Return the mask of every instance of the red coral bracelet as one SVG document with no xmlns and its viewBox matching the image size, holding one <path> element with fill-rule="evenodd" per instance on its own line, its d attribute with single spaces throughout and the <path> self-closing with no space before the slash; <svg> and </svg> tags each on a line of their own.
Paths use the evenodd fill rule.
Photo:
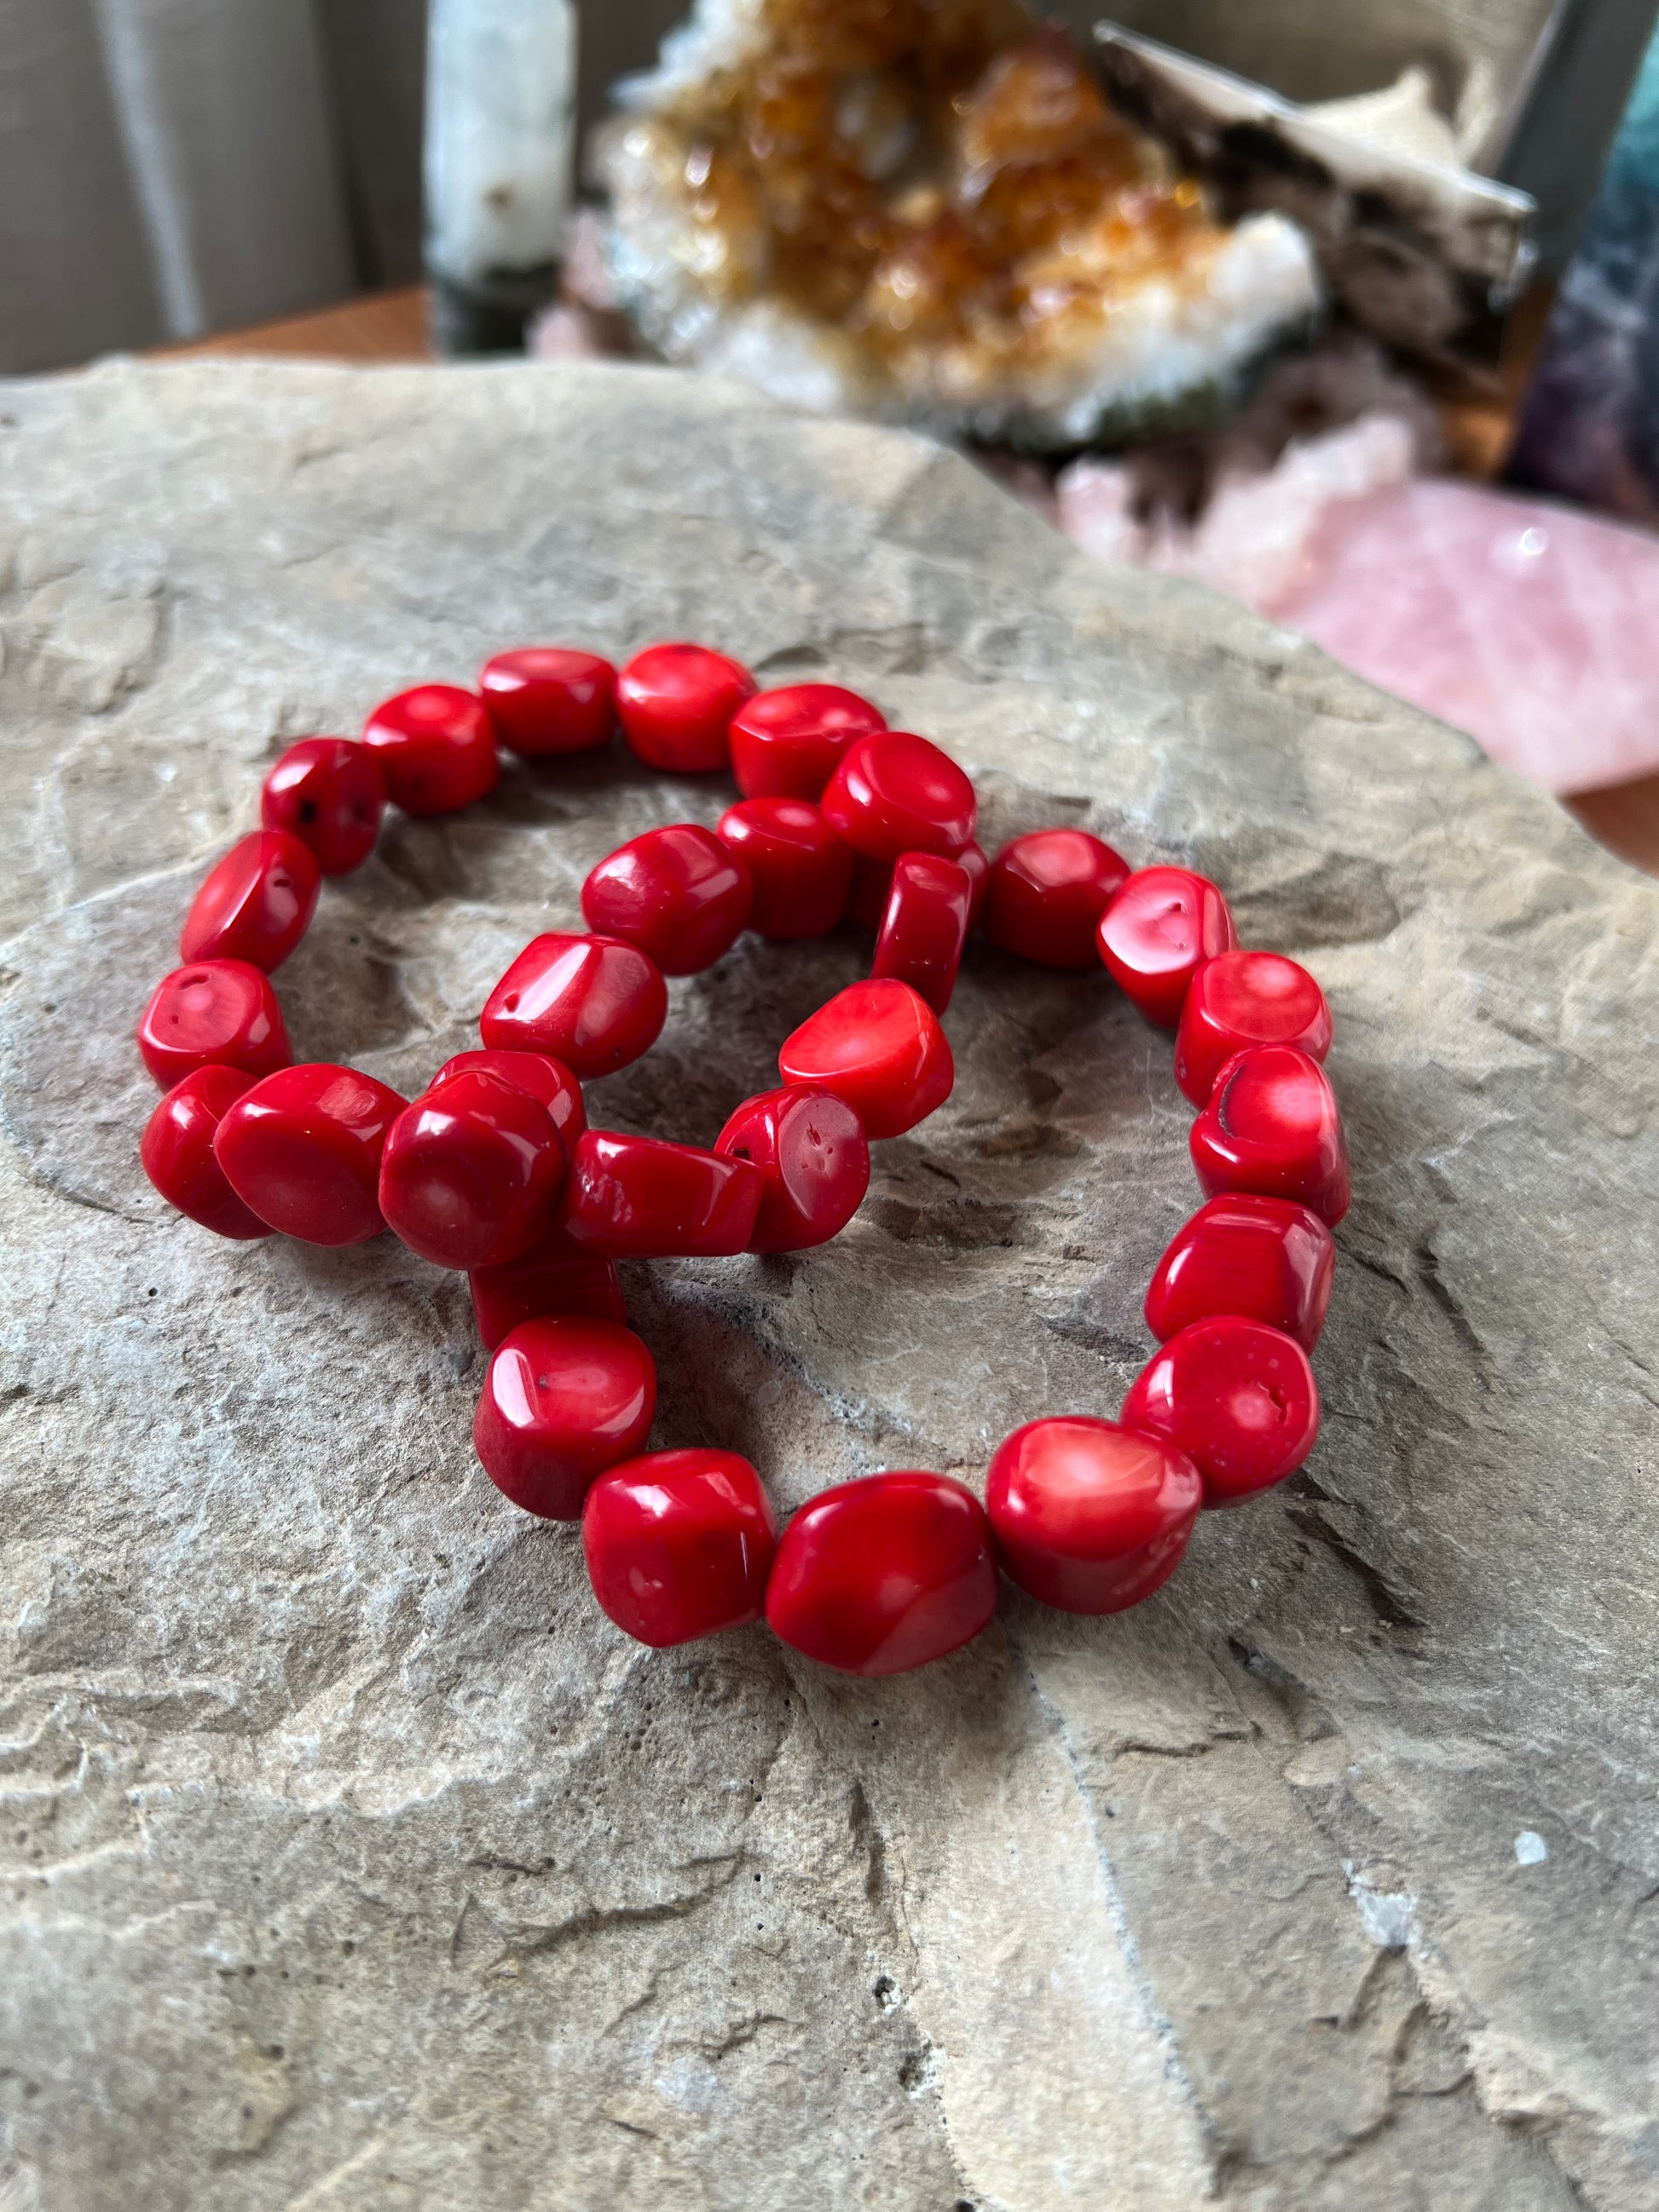
<svg viewBox="0 0 1659 2212">
<path fill-rule="evenodd" d="M 291 746 L 264 781 L 261 822 L 211 869 L 183 925 L 180 967 L 161 982 L 138 1026 L 139 1050 L 164 1092 L 142 1139 L 148 1176 L 173 1206 L 219 1236 L 351 1244 L 391 1229 L 419 1256 L 468 1273 L 489 1364 L 474 1426 L 478 1458 L 504 1495 L 532 1515 L 580 1522 L 588 1572 L 601 1607 L 629 1635 L 660 1647 L 765 1619 L 798 1651 L 854 1674 L 887 1675 L 944 1656 L 977 1635 L 994 1613 L 1000 1572 L 1049 1605 L 1094 1614 L 1138 1603 L 1174 1571 L 1202 1507 L 1237 1504 L 1298 1468 L 1317 1437 L 1318 1397 L 1310 1362 L 1327 1310 L 1350 1171 L 1340 1115 L 1323 1068 L 1333 1023 L 1318 983 L 1287 957 L 1240 947 L 1220 890 L 1187 869 L 1130 866 L 1103 841 L 1073 828 L 1018 836 L 989 862 L 976 843 L 974 786 L 945 752 L 841 686 L 808 684 L 762 693 L 738 663 L 701 646 L 655 645 L 620 671 L 588 653 L 529 647 L 491 659 L 476 691 L 426 684 L 381 703 L 359 743 L 319 737 Z M 781 1537 L 757 1469 L 731 1451 L 644 1451 L 657 1394 L 652 1355 L 626 1324 L 618 1260 L 803 1250 L 835 1237 L 866 1195 L 871 1144 L 911 1130 L 951 1095 L 954 1064 L 942 1024 L 969 931 L 979 921 L 994 944 L 1054 968 L 1104 967 L 1148 1020 L 1176 1030 L 1176 1081 L 1198 1109 L 1190 1151 L 1206 1198 L 1156 1267 L 1145 1312 L 1159 1345 L 1113 1422 L 1086 1415 L 1042 1418 L 1014 1431 L 990 1460 L 984 1504 L 956 1480 L 917 1469 L 879 1473 L 824 1491 L 797 1511 Z M 536 759 L 608 744 L 617 724 L 641 759 L 675 773 L 732 768 L 742 795 L 713 831 L 690 823 L 646 832 L 599 862 L 582 887 L 586 932 L 542 934 L 514 959 L 482 1010 L 481 1047 L 449 1060 L 414 1102 L 349 1066 L 294 1064 L 270 976 L 308 927 L 322 882 L 369 857 L 387 799 L 419 816 L 457 810 L 495 787 L 500 746 Z M 581 1086 L 648 1051 L 667 1018 L 665 977 L 706 969 L 747 929 L 787 942 L 862 916 L 878 931 L 870 977 L 836 994 L 780 1046 L 780 1088 L 740 1104 L 710 1149 L 588 1127 Z"/>
</svg>

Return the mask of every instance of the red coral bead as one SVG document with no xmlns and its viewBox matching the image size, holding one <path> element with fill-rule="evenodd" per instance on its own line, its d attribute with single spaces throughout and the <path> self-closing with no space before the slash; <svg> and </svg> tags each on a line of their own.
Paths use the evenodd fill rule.
<svg viewBox="0 0 1659 2212">
<path fill-rule="evenodd" d="M 234 1192 L 270 1226 L 301 1240 L 330 1247 L 363 1242 L 383 1230 L 378 1193 L 380 1158 L 389 1128 L 407 1103 L 396 1091 L 359 1071 L 334 1064 L 307 1064 L 283 1069 L 258 1083 L 227 1109 L 215 1137 L 215 1154 Z"/>
<path fill-rule="evenodd" d="M 973 890 L 969 874 L 957 861 L 928 854 L 908 854 L 895 862 L 887 906 L 877 940 L 871 971 L 874 977 L 893 977 L 910 984 L 936 1012 L 943 1014 L 950 1003 L 969 929 Z"/>
<path fill-rule="evenodd" d="M 994 1454 L 987 1478 L 987 1508 L 1003 1564 L 1012 1581 L 1042 1602 L 1074 1613 L 1095 1614 L 1121 1611 L 1146 1598 L 1170 1577 L 1183 1555 L 1204 1496 L 1199 1470 L 1180 1449 L 1117 1424 L 1082 1416 L 1037 1419 L 1012 1432 Z"/>
<path fill-rule="evenodd" d="M 870 1139 L 894 1138 L 914 1127 L 948 1098 L 955 1080 L 951 1048 L 932 1009 L 910 986 L 896 979 L 880 978 L 854 983 L 839 992 L 787 1037 L 778 1057 L 784 1082 L 828 1090 L 853 1107 Z"/>
<path fill-rule="evenodd" d="M 493 1073 L 472 1070 L 435 1085 L 398 1116 L 387 1135 L 380 1162 L 378 1200 L 386 1224 L 418 1255 L 441 1267 L 467 1270 L 503 1263 L 526 1253 L 549 1227 L 565 1170 L 567 1153 L 547 1109 L 537 1098 Z"/>
<path fill-rule="evenodd" d="M 363 745 L 345 738 L 320 737 L 301 740 L 285 751 L 270 771 L 262 787 L 261 819 L 266 830 L 285 831 L 301 840 L 311 851 L 323 876 L 335 876 L 357 868 L 372 854 L 387 799 L 386 779 L 377 761 Z"/>
<path fill-rule="evenodd" d="M 719 1154 L 754 1163 L 763 1176 L 763 1195 L 747 1249 L 758 1254 L 787 1251 L 818 1246 L 836 1236 L 856 1212 L 867 1190 L 870 1169 L 868 1147 L 861 1121 L 852 1108 L 827 1091 L 791 1086 L 749 1099 L 732 1114 L 715 1142 Z"/>
<path fill-rule="evenodd" d="M 988 895 L 991 863 L 981 846 L 971 840 L 955 857 L 957 861 L 969 874 L 970 884 L 970 897 L 969 927 L 970 931 L 980 923 Z"/>
<path fill-rule="evenodd" d="M 163 1198 L 190 1219 L 227 1238 L 246 1241 L 271 1235 L 270 1226 L 254 1215 L 232 1189 L 213 1152 L 213 1139 L 223 1115 L 254 1079 L 241 1071 L 222 1066 L 199 1067 L 174 1085 L 155 1106 L 141 1142 L 141 1159 L 149 1179 Z"/>
<path fill-rule="evenodd" d="M 994 1616 L 998 1595 L 997 1570 L 985 1512 L 970 1491 L 949 1477 L 908 1469 L 877 1474 L 824 1490 L 796 1512 L 780 1544 L 767 1591 L 766 1618 L 779 1638 L 811 1658 L 859 1676 L 880 1677 L 900 1673 L 945 1656 L 980 1634 Z"/>
<path fill-rule="evenodd" d="M 1145 1303 L 1146 1321 L 1156 1337 L 1165 1341 L 1194 1322 L 1218 1315 L 1233 1315 L 1262 1322 L 1294 1336 L 1309 1352 L 1316 1346 L 1328 1309 L 1334 1268 L 1334 1247 L 1328 1228 L 1309 1207 L 1279 1198 L 1231 1191 L 1208 1201 L 1176 1232 L 1153 1273 Z"/>
<path fill-rule="evenodd" d="M 257 1079 L 290 1064 L 291 1051 L 280 1007 L 269 978 L 262 970 L 240 960 L 215 959 L 193 963 L 171 972 L 156 988 L 136 1031 L 141 1054 L 152 1077 L 166 1090 L 198 1068 L 217 1065 L 231 1066 Z"/>
<path fill-rule="evenodd" d="M 557 1314 L 576 1314 L 623 1324 L 628 1320 L 618 1271 L 612 1259 L 585 1251 L 555 1224 L 526 1255 L 501 1265 L 470 1272 L 469 1281 L 478 1332 L 486 1348 L 492 1351 L 515 1328 L 525 1321 Z"/>
<path fill-rule="evenodd" d="M 611 1468 L 588 1491 L 582 1515 L 582 1544 L 592 1586 L 602 1610 L 624 1632 L 647 1645 L 663 1649 L 760 1620 L 777 1536 L 771 1507 L 754 1467 L 734 1452 L 690 1448 L 643 1455 Z"/>
<path fill-rule="evenodd" d="M 586 1492 L 603 1470 L 638 1453 L 648 1433 L 655 1407 L 657 1375 L 648 1350 L 631 1330 L 608 1321 L 559 1314 L 524 1322 L 499 1343 L 489 1362 L 474 1420 L 474 1448 L 490 1480 L 514 1504 L 543 1518 L 579 1521 Z"/>
<path fill-rule="evenodd" d="M 648 647 L 634 657 L 619 673 L 617 690 L 617 709 L 628 743 L 639 758 L 656 769 L 675 772 L 702 772 L 726 768 L 729 757 L 729 727 L 735 712 L 757 691 L 755 679 L 741 664 L 714 650 L 689 642 L 670 642 Z"/>
<path fill-rule="evenodd" d="M 1344 1217 L 1350 1200 L 1350 1164 L 1341 1117 L 1328 1079 L 1317 1061 L 1293 1046 L 1268 1046 L 1242 1052 L 1223 1066 L 1209 1103 L 1194 1123 L 1188 1143 L 1198 1177 L 1207 1195 L 1241 1191 L 1286 1199 L 1305 1205 L 1332 1227 Z"/>
<path fill-rule="evenodd" d="M 781 797 L 817 801 L 851 744 L 886 728 L 885 718 L 872 703 L 854 692 L 833 684 L 805 684 L 759 692 L 739 708 L 730 726 L 731 764 L 738 787 L 745 798 Z"/>
<path fill-rule="evenodd" d="M 821 805 L 831 825 L 855 851 L 872 860 L 890 862 L 909 851 L 939 853 L 952 857 L 974 838 L 977 806 L 972 783 L 963 771 L 939 747 L 915 733 L 889 731 L 859 740 L 848 751 L 823 793 Z"/>
<path fill-rule="evenodd" d="M 482 1041 L 490 1049 L 544 1053 L 559 1060 L 584 1081 L 613 1072 L 637 1059 L 656 1041 L 667 1015 L 667 988 L 658 964 L 635 946 L 607 938 L 551 933 L 538 937 L 519 955 L 491 993 L 479 1021 Z"/>
<path fill-rule="evenodd" d="M 1109 902 L 1129 876 L 1128 864 L 1103 841 L 1079 830 L 1058 828 L 1033 832 L 1013 840 L 1001 849 L 991 866 L 984 923 L 986 936 L 1002 949 L 1044 965 L 1072 969 L 1091 968 L 1097 961 L 1096 929 Z"/>
<path fill-rule="evenodd" d="M 457 811 L 495 789 L 500 773 L 495 732 L 488 708 L 477 695 L 454 685 L 430 684 L 412 688 L 385 701 L 370 714 L 362 738 L 381 766 L 392 801 L 413 817 L 434 816 Z"/>
<path fill-rule="evenodd" d="M 1192 979 L 1201 965 L 1237 947 L 1233 919 L 1219 889 L 1206 878 L 1188 870 L 1158 866 L 1131 873 L 1101 917 L 1096 939 L 1100 957 L 1119 986 L 1147 1020 L 1171 1029 L 1178 1024 Z"/>
<path fill-rule="evenodd" d="M 480 1072 L 494 1074 L 538 1100 L 546 1108 L 567 1152 L 586 1126 L 585 1103 L 579 1082 L 570 1070 L 549 1054 L 485 1049 L 465 1051 L 450 1058 L 434 1074 L 427 1090 L 434 1091 L 456 1075 Z"/>
<path fill-rule="evenodd" d="M 1316 1441 L 1320 1419 L 1317 1390 L 1307 1355 L 1294 1339 L 1278 1329 L 1239 1316 L 1222 1316 L 1197 1322 L 1178 1333 L 1150 1361 L 1126 1395 L 1121 1418 L 1125 1425 L 1167 1440 L 1192 1461 L 1202 1476 L 1206 1506 L 1235 1504 L 1280 1480 L 1304 1463 Z"/>
<path fill-rule="evenodd" d="M 646 832 L 617 848 L 590 871 L 581 890 L 582 911 L 592 931 L 633 944 L 649 955 L 666 975 L 684 975 L 706 969 L 728 951 L 750 919 L 754 889 L 747 867 L 715 834 L 700 825 L 683 823 Z"/>
<path fill-rule="evenodd" d="M 493 656 L 480 672 L 479 688 L 501 745 L 520 757 L 532 759 L 565 755 L 592 749 L 607 742 L 616 726 L 617 672 L 610 661 L 598 655 L 573 649 L 538 647 L 515 649 Z"/>
<path fill-rule="evenodd" d="M 1311 975 L 1295 961 L 1273 952 L 1233 950 L 1203 963 L 1194 975 L 1183 1004 L 1176 1044 L 1175 1071 L 1177 1084 L 1188 1098 L 1200 1108 L 1209 1100 L 1221 1067 L 1238 1052 L 1255 1045 L 1293 1045 L 1319 1061 L 1325 1058 L 1333 1039 L 1332 1017 L 1322 991 Z"/>
<path fill-rule="evenodd" d="M 585 1249 L 617 1257 L 722 1256 L 743 1252 L 753 1234 L 763 1190 L 763 1176 L 753 1164 L 696 1147 L 590 1128 L 578 1141 L 573 1152 L 560 1211 L 560 1222 L 571 1239 Z"/>
<path fill-rule="evenodd" d="M 769 939 L 793 940 L 823 934 L 840 922 L 846 907 L 855 856 L 831 829 L 817 805 L 790 797 L 762 797 L 739 802 L 726 811 L 719 823 L 719 838 L 748 870 L 754 889 L 748 927 Z"/>
<path fill-rule="evenodd" d="M 180 957 L 186 962 L 216 959 L 240 959 L 268 972 L 280 965 L 295 951 L 312 919 L 321 881 L 318 862 L 308 847 L 287 831 L 264 830 L 246 836 L 213 867 L 199 890 L 179 935 Z"/>
</svg>

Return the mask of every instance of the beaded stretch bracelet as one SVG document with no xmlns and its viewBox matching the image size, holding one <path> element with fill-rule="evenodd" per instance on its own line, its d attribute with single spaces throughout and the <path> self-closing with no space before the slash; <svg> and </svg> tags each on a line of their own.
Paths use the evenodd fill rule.
<svg viewBox="0 0 1659 2212">
<path fill-rule="evenodd" d="M 321 737 L 292 745 L 265 779 L 261 821 L 209 873 L 182 927 L 181 966 L 159 985 L 138 1026 L 139 1050 L 164 1092 L 142 1139 L 145 1170 L 173 1206 L 220 1236 L 352 1244 L 391 1228 L 418 1255 L 467 1272 L 489 1365 L 473 1429 L 479 1460 L 504 1495 L 532 1515 L 579 1522 L 593 1591 L 609 1618 L 640 1641 L 662 1647 L 759 1620 L 811 1658 L 865 1676 L 896 1673 L 957 1650 L 992 1619 L 1002 1571 L 1038 1600 L 1082 1613 L 1118 1611 L 1156 1590 L 1182 1557 L 1200 1507 L 1237 1504 L 1298 1468 L 1316 1438 L 1319 1401 L 1309 1359 L 1326 1315 L 1350 1170 L 1340 1117 L 1324 1069 L 1332 1018 L 1315 979 L 1283 956 L 1241 948 L 1222 892 L 1190 870 L 1130 867 L 1102 840 L 1070 828 L 1018 836 L 990 862 L 977 843 L 974 786 L 946 754 L 842 687 L 808 684 L 762 693 L 739 664 L 701 646 L 653 646 L 617 672 L 598 656 L 549 647 L 501 653 L 483 669 L 478 690 L 422 685 L 379 706 L 358 742 Z M 1120 1419 L 1045 1417 L 1016 1430 L 991 1457 L 984 1504 L 956 1480 L 917 1469 L 879 1473 L 824 1491 L 797 1511 L 781 1537 L 757 1469 L 731 1451 L 644 1451 L 657 1392 L 652 1355 L 626 1324 L 618 1259 L 797 1251 L 835 1237 L 866 1194 L 870 1144 L 911 1130 L 951 1094 L 954 1063 L 942 1025 L 967 935 L 977 923 L 996 945 L 1050 967 L 1106 969 L 1149 1022 L 1176 1030 L 1175 1079 L 1198 1110 L 1189 1149 L 1207 1201 L 1178 1232 L 1153 1273 L 1145 1314 L 1161 1346 L 1127 1395 Z M 676 774 L 730 769 L 743 795 L 717 826 L 672 825 L 635 837 L 594 866 L 580 895 L 587 932 L 542 934 L 516 957 L 483 1008 L 480 1048 L 450 1060 L 414 1102 L 356 1069 L 294 1064 L 270 975 L 301 939 L 324 878 L 368 859 L 388 800 L 416 816 L 453 811 L 494 787 L 501 745 L 533 760 L 605 744 L 617 724 L 640 759 Z M 645 1054 L 666 1019 L 665 977 L 707 969 L 748 928 L 781 942 L 822 934 L 848 917 L 878 929 L 870 977 L 837 993 L 782 1043 L 778 1089 L 740 1104 L 710 1150 L 588 1127 L 581 1085 Z"/>
</svg>

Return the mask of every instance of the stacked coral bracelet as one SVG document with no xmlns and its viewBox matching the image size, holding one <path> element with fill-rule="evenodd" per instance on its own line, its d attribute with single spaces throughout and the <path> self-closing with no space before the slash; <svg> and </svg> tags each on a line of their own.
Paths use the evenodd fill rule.
<svg viewBox="0 0 1659 2212">
<path fill-rule="evenodd" d="M 1332 1018 L 1314 978 L 1279 954 L 1241 949 L 1221 891 L 1187 869 L 1129 866 L 1099 838 L 1067 828 L 1018 836 L 989 863 L 976 843 L 974 787 L 946 754 L 840 687 L 812 684 L 762 693 L 739 665 L 705 647 L 654 646 L 620 671 L 586 653 L 536 647 L 491 659 L 477 691 L 426 685 L 385 702 L 358 742 L 313 738 L 285 752 L 264 785 L 262 822 L 211 870 L 183 926 L 180 967 L 161 982 L 138 1025 L 140 1052 L 165 1092 L 142 1140 L 146 1171 L 174 1207 L 222 1237 L 351 1244 L 390 1229 L 425 1260 L 467 1272 L 489 1364 L 474 1426 L 478 1458 L 501 1492 L 532 1515 L 579 1522 L 598 1601 L 629 1635 L 659 1647 L 765 1619 L 798 1651 L 857 1674 L 886 1675 L 943 1656 L 978 1634 L 994 1613 L 1000 1571 L 1041 1601 L 1083 1613 L 1114 1612 L 1148 1596 L 1179 1564 L 1201 1507 L 1236 1504 L 1299 1467 L 1316 1438 L 1319 1402 L 1309 1360 L 1325 1317 L 1349 1172 L 1341 1121 L 1323 1067 Z M 821 1492 L 779 1534 L 757 1469 L 731 1451 L 644 1451 L 657 1391 L 651 1353 L 626 1324 L 618 1260 L 801 1250 L 837 1235 L 866 1194 L 870 1145 L 910 1131 L 950 1096 L 954 1065 L 941 1022 L 973 927 L 1004 950 L 1056 968 L 1105 968 L 1148 1020 L 1176 1030 L 1175 1079 L 1198 1109 L 1190 1152 L 1207 1199 L 1163 1255 L 1145 1304 L 1159 1348 L 1127 1393 L 1120 1419 L 1046 1416 L 1014 1431 L 990 1460 L 984 1504 L 959 1481 L 920 1470 L 878 1473 Z M 459 809 L 495 786 L 500 745 L 534 759 L 608 744 L 617 724 L 641 760 L 676 774 L 732 769 L 742 794 L 713 831 L 688 823 L 636 836 L 594 867 L 581 891 L 588 933 L 540 935 L 509 966 L 482 1011 L 482 1048 L 449 1060 L 412 1103 L 368 1075 L 338 1065 L 294 1065 L 270 976 L 306 932 L 322 880 L 369 857 L 387 800 L 417 816 Z M 666 977 L 706 969 L 748 928 L 777 941 L 819 935 L 848 919 L 878 929 L 871 975 L 836 994 L 781 1044 L 779 1089 L 740 1104 L 710 1150 L 588 1127 L 582 1086 L 645 1054 L 667 1017 Z"/>
</svg>

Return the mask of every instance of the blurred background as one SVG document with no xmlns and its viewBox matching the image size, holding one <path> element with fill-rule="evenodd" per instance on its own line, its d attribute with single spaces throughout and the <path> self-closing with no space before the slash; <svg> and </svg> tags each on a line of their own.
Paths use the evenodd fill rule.
<svg viewBox="0 0 1659 2212">
<path fill-rule="evenodd" d="M 1141 406 L 1057 420 L 1016 399 L 991 410 L 895 410 L 866 380 L 757 343 L 759 308 L 702 286 L 651 162 L 708 160 L 649 88 L 634 108 L 658 135 L 599 144 L 618 82 L 652 70 L 685 0 L 0 0 L 0 373 L 61 371 L 112 351 L 202 348 L 392 360 L 523 349 L 542 357 L 655 356 L 737 372 L 811 404 L 885 414 L 948 436 L 1097 557 L 1166 568 L 1233 593 L 1446 720 L 1575 805 L 1603 837 L 1643 865 L 1659 865 L 1659 688 L 1646 642 L 1659 585 L 1659 0 L 1117 0 L 1104 33 L 1085 0 L 1042 9 L 1070 29 L 1072 61 L 1231 223 L 1270 213 L 1298 226 L 1318 270 L 1317 324 L 1262 312 L 1250 368 L 1201 422 Z M 954 0 L 845 0 L 850 22 L 906 21 L 923 44 Z M 708 23 L 787 22 L 806 0 L 703 0 Z M 700 252 L 727 219 L 696 216 Z"/>
</svg>

